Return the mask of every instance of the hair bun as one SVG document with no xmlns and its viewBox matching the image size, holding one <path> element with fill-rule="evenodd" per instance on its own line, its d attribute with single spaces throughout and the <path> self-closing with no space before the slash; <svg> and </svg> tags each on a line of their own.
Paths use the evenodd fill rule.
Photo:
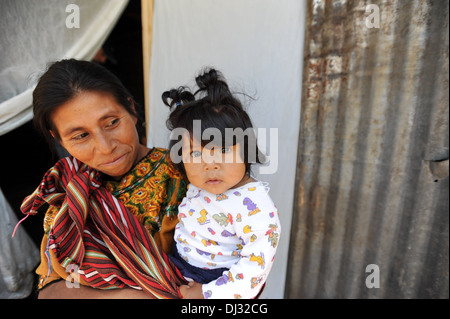
<svg viewBox="0 0 450 319">
<path fill-rule="evenodd" d="M 206 94 L 205 98 L 210 100 L 211 104 L 215 105 L 219 104 L 224 98 L 228 98 L 232 95 L 226 82 L 221 72 L 216 70 L 212 68 L 206 68 L 201 75 L 197 76 L 195 80 L 197 85 L 199 89 L 195 94 L 201 92 L 205 92 Z"/>
<path fill-rule="evenodd" d="M 187 91 L 185 87 L 180 87 L 177 89 L 172 89 L 169 91 L 165 91 L 162 95 L 162 97 L 163 103 L 171 108 L 174 106 L 178 106 L 184 103 L 189 102 L 195 100 L 194 96 L 191 92 Z"/>
</svg>

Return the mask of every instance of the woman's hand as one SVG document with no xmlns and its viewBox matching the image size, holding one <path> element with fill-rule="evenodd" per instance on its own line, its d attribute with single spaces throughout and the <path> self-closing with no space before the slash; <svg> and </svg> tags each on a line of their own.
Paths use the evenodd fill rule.
<svg viewBox="0 0 450 319">
<path fill-rule="evenodd" d="M 39 293 L 38 299 L 154 299 L 143 291 L 130 288 L 125 288 L 109 290 L 102 290 L 80 285 L 78 288 L 68 288 L 65 281 L 61 279 L 61 281 L 54 283 L 49 286 L 42 289 Z"/>
<path fill-rule="evenodd" d="M 204 299 L 203 293 L 202 290 L 202 284 L 193 281 L 188 283 L 188 285 L 184 285 L 180 286 L 180 291 L 183 297 L 183 299 Z"/>
</svg>

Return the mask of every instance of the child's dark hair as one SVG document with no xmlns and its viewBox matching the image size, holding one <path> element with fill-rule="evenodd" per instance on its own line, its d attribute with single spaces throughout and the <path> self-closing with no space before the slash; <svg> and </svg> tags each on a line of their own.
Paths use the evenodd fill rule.
<svg viewBox="0 0 450 319">
<path fill-rule="evenodd" d="M 264 162 L 265 158 L 258 148 L 252 123 L 249 116 L 238 99 L 232 94 L 225 80 L 220 72 L 214 69 L 210 68 L 204 70 L 202 74 L 195 78 L 198 89 L 193 95 L 187 87 L 181 87 L 167 91 L 162 94 L 162 99 L 165 105 L 169 106 L 172 111 L 166 123 L 169 130 L 173 130 L 177 128 L 181 128 L 185 129 L 193 136 L 194 124 L 194 120 L 201 120 L 201 135 L 207 128 L 215 128 L 219 130 L 222 138 L 221 142 L 221 146 L 230 146 L 230 142 L 234 145 L 241 143 L 242 157 L 246 166 L 246 173 L 250 173 L 251 164 L 256 163 L 260 164 Z M 232 141 L 225 138 L 226 134 L 226 129 L 241 129 L 247 134 L 241 134 L 242 139 L 234 135 Z M 176 139 L 171 139 L 169 149 L 181 141 L 181 135 Z M 205 146 L 214 140 L 202 138 L 201 145 Z M 184 167 L 182 162 L 178 163 L 175 162 L 181 172 L 185 173 Z M 181 153 L 177 154 L 181 157 Z"/>
</svg>

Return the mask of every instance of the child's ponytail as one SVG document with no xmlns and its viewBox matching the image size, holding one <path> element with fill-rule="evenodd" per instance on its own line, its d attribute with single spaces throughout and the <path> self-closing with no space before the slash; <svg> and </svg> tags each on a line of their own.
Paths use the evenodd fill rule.
<svg viewBox="0 0 450 319">
<path fill-rule="evenodd" d="M 162 99 L 164 104 L 168 106 L 172 109 L 175 105 L 177 107 L 185 103 L 192 101 L 196 100 L 195 99 L 194 95 L 190 92 L 184 87 L 180 87 L 177 89 L 172 89 L 169 91 L 165 91 L 162 95 Z"/>
<path fill-rule="evenodd" d="M 198 87 L 199 88 L 195 94 L 196 95 L 199 93 L 204 96 L 204 99 L 208 101 L 212 105 L 216 106 L 222 104 L 224 100 L 232 98 L 232 94 L 225 80 L 220 72 L 216 70 L 211 68 L 212 69 L 205 69 L 201 75 L 197 76 L 195 80 Z"/>
</svg>

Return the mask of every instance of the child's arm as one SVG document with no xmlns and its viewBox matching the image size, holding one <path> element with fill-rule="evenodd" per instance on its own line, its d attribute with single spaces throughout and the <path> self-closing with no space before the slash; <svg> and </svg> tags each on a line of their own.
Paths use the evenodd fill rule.
<svg viewBox="0 0 450 319">
<path fill-rule="evenodd" d="M 183 297 L 183 299 L 204 299 L 204 298 L 202 290 L 202 284 L 195 282 L 189 282 L 188 285 L 184 285 L 180 286 L 180 291 Z"/>
</svg>

